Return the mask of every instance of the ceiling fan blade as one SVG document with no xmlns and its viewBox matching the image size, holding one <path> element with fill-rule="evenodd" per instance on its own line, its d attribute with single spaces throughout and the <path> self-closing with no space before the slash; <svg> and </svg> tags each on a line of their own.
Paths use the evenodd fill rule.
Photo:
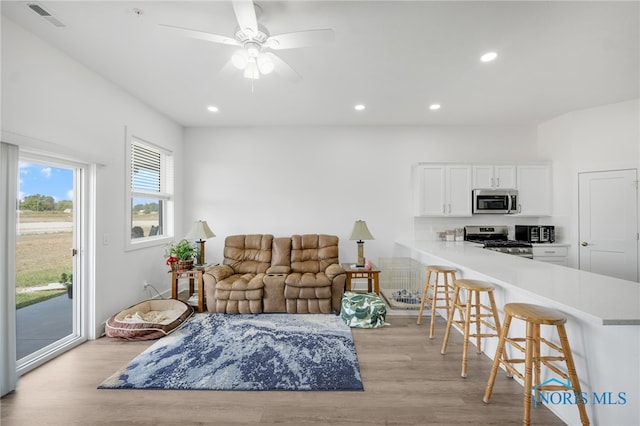
<svg viewBox="0 0 640 426">
<path fill-rule="evenodd" d="M 293 82 L 297 82 L 303 79 L 294 69 L 278 56 L 270 52 L 264 54 L 269 57 L 274 64 L 274 72 L 284 76 L 288 79 Z"/>
<path fill-rule="evenodd" d="M 252 0 L 234 0 L 232 3 L 238 24 L 241 30 L 245 30 L 250 29 L 253 34 L 257 34 L 258 30 L 257 18 L 255 8 Z"/>
<path fill-rule="evenodd" d="M 163 24 L 159 24 L 159 26 L 170 29 L 178 31 L 189 37 L 222 44 L 237 46 L 242 46 L 242 43 L 233 38 L 229 37 L 206 32 L 185 28 L 171 25 Z"/>
<path fill-rule="evenodd" d="M 269 37 L 265 44 L 268 47 L 274 50 L 297 48 L 314 45 L 329 43 L 334 40 L 334 33 L 332 29 L 319 29 L 317 30 L 310 30 L 288 33 Z"/>
</svg>

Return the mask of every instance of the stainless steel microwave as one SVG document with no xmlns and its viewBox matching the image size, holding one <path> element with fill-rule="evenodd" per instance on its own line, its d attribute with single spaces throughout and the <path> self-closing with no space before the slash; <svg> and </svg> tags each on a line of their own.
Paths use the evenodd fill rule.
<svg viewBox="0 0 640 426">
<path fill-rule="evenodd" d="M 472 212 L 475 214 L 510 214 L 517 213 L 518 205 L 518 191 L 514 189 L 474 189 L 472 192 L 473 208 Z"/>
</svg>

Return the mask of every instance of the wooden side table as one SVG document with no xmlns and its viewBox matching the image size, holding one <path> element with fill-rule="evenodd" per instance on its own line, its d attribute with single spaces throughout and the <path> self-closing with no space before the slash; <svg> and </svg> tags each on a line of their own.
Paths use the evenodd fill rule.
<svg viewBox="0 0 640 426">
<path fill-rule="evenodd" d="M 204 308 L 204 284 L 203 280 L 204 268 L 196 268 L 189 270 L 180 270 L 172 271 L 172 299 L 178 299 L 178 283 L 179 279 L 189 279 L 189 298 L 194 294 L 194 282 L 197 278 L 198 286 L 198 312 L 203 312 Z"/>
<path fill-rule="evenodd" d="M 367 279 L 368 292 L 372 292 L 372 283 L 373 285 L 373 292 L 379 296 L 379 275 L 380 271 L 375 264 L 371 263 L 371 269 L 366 269 L 363 267 L 352 268 L 352 264 L 346 263 L 340 265 L 346 270 L 346 291 L 351 291 L 352 279 Z"/>
</svg>

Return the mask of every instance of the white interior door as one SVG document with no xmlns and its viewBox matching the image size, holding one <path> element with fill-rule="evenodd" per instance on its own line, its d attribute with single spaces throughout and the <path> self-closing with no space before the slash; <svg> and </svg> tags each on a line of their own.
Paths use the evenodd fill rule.
<svg viewBox="0 0 640 426">
<path fill-rule="evenodd" d="M 601 274 L 638 282 L 637 170 L 619 170 L 598 172 L 579 173 L 579 253 L 580 269 Z"/>
</svg>

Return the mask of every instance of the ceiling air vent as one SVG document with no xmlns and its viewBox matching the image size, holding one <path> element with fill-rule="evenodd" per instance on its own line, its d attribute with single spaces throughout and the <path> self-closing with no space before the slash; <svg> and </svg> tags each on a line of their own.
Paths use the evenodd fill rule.
<svg viewBox="0 0 640 426">
<path fill-rule="evenodd" d="M 40 5 L 36 3 L 28 3 L 27 6 L 33 11 L 39 15 L 44 18 L 52 24 L 57 27 L 64 27 L 67 26 L 54 17 L 46 10 Z"/>
</svg>

